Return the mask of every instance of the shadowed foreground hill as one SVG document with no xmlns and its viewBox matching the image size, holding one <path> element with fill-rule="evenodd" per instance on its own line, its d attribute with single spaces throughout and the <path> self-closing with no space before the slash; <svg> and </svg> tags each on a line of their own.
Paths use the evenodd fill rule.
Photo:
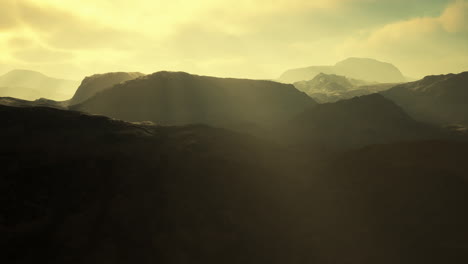
<svg viewBox="0 0 468 264">
<path fill-rule="evenodd" d="M 62 109 L 67 109 L 67 107 L 68 101 L 60 101 L 62 102 L 47 99 L 43 98 L 32 101 L 24 100 L 16 98 L 8 97 L 0 97 L 0 105 L 10 106 L 21 107 L 48 107 Z"/>
<path fill-rule="evenodd" d="M 373 94 L 333 103 L 319 104 L 308 109 L 290 121 L 283 125 L 282 129 L 286 134 L 282 136 L 298 143 L 307 143 L 315 145 L 334 146 L 338 148 L 343 148 L 361 146 L 380 143 L 388 143 L 398 141 L 411 140 L 434 139 L 446 137 L 443 133 L 434 127 L 417 122 L 407 115 L 401 108 L 391 101 L 378 94 Z"/>
<path fill-rule="evenodd" d="M 28 100 L 35 100 L 41 98 L 46 98 L 56 100 L 65 100 L 69 99 L 71 95 L 78 85 L 79 83 L 74 81 L 52 78 L 38 72 L 26 70 L 14 70 L 0 76 L 0 96 L 4 96 L 15 97 Z"/>
<path fill-rule="evenodd" d="M 83 111 L 95 114 L 100 114 L 128 121 L 150 121 L 163 124 L 179 124 L 202 123 L 228 127 L 232 125 L 253 123 L 260 124 L 267 124 L 290 118 L 316 103 L 305 94 L 296 90 L 294 86 L 268 81 L 233 79 L 226 79 L 193 75 L 181 72 L 159 72 L 117 85 L 100 93 L 79 105 L 72 106 L 71 109 Z"/>
<path fill-rule="evenodd" d="M 322 200 L 316 202 L 329 209 L 324 212 L 330 216 L 323 219 L 334 219 L 316 226 L 317 236 L 324 239 L 316 244 L 335 242 L 334 247 L 341 256 L 333 255 L 316 263 L 407 263 L 411 264 L 436 263 L 463 263 L 468 261 L 468 212 L 464 209 L 468 204 L 468 167 L 464 160 L 468 153 L 468 146 L 467 142 L 447 141 L 423 141 L 371 146 L 344 154 L 331 163 L 326 184 L 322 185 L 324 195 L 318 195 Z M 343 262 L 344 256 L 349 257 Z"/>
<path fill-rule="evenodd" d="M 278 81 L 288 83 L 292 83 L 302 81 L 310 80 L 320 73 L 342 75 L 351 78 L 373 82 L 388 83 L 398 83 L 405 82 L 405 78 L 399 70 L 393 64 L 378 61 L 373 59 L 363 58 L 349 58 L 337 63 L 333 66 L 314 66 L 303 68 L 289 70 L 282 74 Z"/>
<path fill-rule="evenodd" d="M 443 125 L 452 124 L 459 124 L 468 125 L 468 72 L 464 72 L 459 74 L 453 74 L 433 76 L 428 76 L 419 81 L 399 85 L 387 91 L 382 92 L 383 95 L 392 100 L 402 107 L 405 111 L 417 120 Z"/>
<path fill-rule="evenodd" d="M 48 108 L 21 108 L 0 106 L 2 146 L 0 150 L 0 233 L 0 263 L 68 263 L 72 264 L 113 263 L 273 263 L 426 264 L 447 263 L 462 264 L 468 261 L 467 166 L 468 144 L 461 142 L 422 142 L 373 146 L 323 159 L 323 153 L 308 149 L 296 152 L 229 131 L 205 126 L 159 127 L 128 123 L 107 118 Z"/>
<path fill-rule="evenodd" d="M 275 188 L 282 185 L 274 182 L 280 179 L 261 157 L 265 151 L 261 142 L 228 131 L 201 126 L 173 127 L 157 127 L 138 125 L 112 120 L 106 117 L 94 116 L 48 108 L 19 108 L 0 106 L 2 148 L 0 150 L 0 231 L 1 263 L 171 263 L 199 261 L 205 263 L 274 263 L 279 254 L 270 254 L 287 245 L 282 241 L 289 241 L 285 232 L 277 232 L 283 214 Z M 267 216 L 276 218 L 278 222 L 269 222 Z"/>
<path fill-rule="evenodd" d="M 112 72 L 114 73 L 97 74 L 87 77 L 83 80 L 81 84 L 76 91 L 76 92 L 70 102 L 71 105 L 80 103 L 88 99 L 98 93 L 115 85 L 126 81 L 135 79 L 139 77 L 144 76 L 144 74 L 135 72 L 136 73 L 118 72 Z"/>
</svg>

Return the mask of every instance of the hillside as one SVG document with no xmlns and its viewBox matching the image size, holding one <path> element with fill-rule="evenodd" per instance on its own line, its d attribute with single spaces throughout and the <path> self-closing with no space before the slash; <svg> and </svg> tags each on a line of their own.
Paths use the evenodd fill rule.
<svg viewBox="0 0 468 264">
<path fill-rule="evenodd" d="M 43 98 L 32 101 L 24 100 L 16 98 L 8 97 L 0 97 L 0 105 L 19 107 L 46 107 L 62 109 L 67 109 L 68 102 L 66 101 L 56 101 Z"/>
<path fill-rule="evenodd" d="M 71 106 L 71 109 L 83 111 L 95 114 L 100 114 L 128 121 L 151 121 L 158 124 L 179 124 L 202 123 L 219 126 L 229 127 L 241 124 L 268 124 L 287 119 L 299 113 L 308 107 L 316 104 L 311 98 L 295 89 L 293 85 L 282 84 L 270 81 L 245 80 L 241 79 L 227 79 L 193 75 L 180 72 L 159 72 L 119 84 L 94 96 L 81 104 Z"/>
<path fill-rule="evenodd" d="M 330 103 L 322 104 L 311 107 L 290 121 L 284 124 L 282 128 L 286 133 L 283 137 L 288 138 L 299 144 L 305 143 L 313 145 L 342 148 L 365 146 L 365 145 L 396 142 L 397 141 L 418 140 L 436 138 L 445 138 L 444 134 L 434 127 L 417 122 L 410 117 L 399 107 L 391 101 L 378 94 L 374 94 L 346 100 L 339 101 L 335 103 Z"/>
<path fill-rule="evenodd" d="M 310 80 L 320 73 L 342 75 L 351 78 L 362 80 L 369 82 L 390 83 L 399 83 L 407 81 L 398 68 L 389 63 L 381 62 L 373 59 L 361 58 L 349 58 L 337 63 L 333 66 L 314 66 L 289 70 L 282 74 L 278 80 L 285 83 L 291 83 Z"/>
<path fill-rule="evenodd" d="M 332 263 L 399 263 L 416 264 L 463 263 L 468 261 L 468 228 L 465 223 L 468 219 L 468 213 L 463 209 L 468 202 L 468 167 L 464 159 L 468 153 L 468 146 L 467 142 L 449 141 L 422 141 L 375 145 L 346 153 L 331 162 L 326 182 L 317 204 L 330 209 L 323 218 L 323 222 L 316 226 L 317 236 L 325 239 L 318 241 L 319 249 L 340 252 L 340 256 L 331 254 L 320 260 Z M 349 258 L 343 262 L 344 255 Z"/>
<path fill-rule="evenodd" d="M 70 104 L 77 104 L 82 102 L 88 99 L 98 93 L 115 85 L 126 81 L 135 79 L 145 75 L 141 73 L 114 72 L 112 73 L 98 74 L 93 75 L 85 78 L 80 85 L 76 91 L 73 97 L 70 101 Z"/>
<path fill-rule="evenodd" d="M 389 90 L 381 93 L 386 97 L 392 100 L 402 107 L 406 112 L 416 119 L 421 121 L 428 122 L 440 125 L 457 124 L 468 125 L 468 72 L 464 72 L 459 74 L 453 74 L 432 76 L 428 76 L 418 81 L 399 85 Z"/>
<path fill-rule="evenodd" d="M 5 97 L 14 97 L 29 100 L 35 100 L 41 98 L 46 98 L 56 100 L 68 100 L 78 86 L 78 82 L 69 80 L 58 79 L 50 77 L 38 72 L 26 70 L 14 70 L 0 76 L 0 96 Z"/>
<path fill-rule="evenodd" d="M 3 122 L 0 136 L 5 139 L 0 150 L 0 244 L 2 251 L 0 262 L 24 264 L 33 262 L 82 264 L 87 263 L 186 263 L 195 260 L 201 263 L 344 263 L 357 264 L 392 263 L 413 264 L 466 263 L 468 238 L 466 205 L 468 201 L 467 166 L 464 159 L 468 153 L 468 143 L 444 141 L 413 142 L 372 146 L 325 158 L 322 151 L 304 146 L 299 152 L 279 147 L 271 143 L 225 130 L 196 125 L 180 127 L 162 127 L 116 121 L 105 117 L 41 107 L 27 108 L 0 106 L 0 118 Z"/>
</svg>

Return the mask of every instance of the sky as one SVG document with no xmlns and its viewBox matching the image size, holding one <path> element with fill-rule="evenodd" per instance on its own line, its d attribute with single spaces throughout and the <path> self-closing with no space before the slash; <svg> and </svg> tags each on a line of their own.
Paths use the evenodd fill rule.
<svg viewBox="0 0 468 264">
<path fill-rule="evenodd" d="M 135 71 L 150 73 L 163 70 L 178 71 L 206 75 L 260 79 L 275 79 L 288 69 L 316 65 L 330 65 L 349 57 L 366 57 L 392 63 L 407 76 L 418 78 L 432 74 L 456 73 L 468 70 L 468 0 L 195 0 L 0 0 L 0 75 L 14 68 L 36 70 L 54 77 L 78 80 L 91 74 L 118 71 Z"/>
</svg>

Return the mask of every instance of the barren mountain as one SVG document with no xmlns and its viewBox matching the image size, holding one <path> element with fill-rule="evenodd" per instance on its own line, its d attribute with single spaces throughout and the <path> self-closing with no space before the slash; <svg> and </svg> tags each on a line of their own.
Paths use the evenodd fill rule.
<svg viewBox="0 0 468 264">
<path fill-rule="evenodd" d="M 278 81 L 288 83 L 292 83 L 302 81 L 310 80 L 320 73 L 342 75 L 351 78 L 358 79 L 370 82 L 389 83 L 397 83 L 406 82 L 405 78 L 399 70 L 393 64 L 378 61 L 373 59 L 361 58 L 349 58 L 345 60 L 337 63 L 333 66 L 314 66 L 289 70 L 282 74 Z"/>
<path fill-rule="evenodd" d="M 339 100 L 348 99 L 358 96 L 361 96 L 379 92 L 390 88 L 398 84 L 388 84 L 372 83 L 343 76 L 331 74 L 320 73 L 311 80 L 298 82 L 294 83 L 294 86 L 298 89 L 306 93 L 319 103 L 335 102 Z"/>
<path fill-rule="evenodd" d="M 201 123 L 229 127 L 240 124 L 268 124 L 282 120 L 286 120 L 299 113 L 308 107 L 316 104 L 314 100 L 290 85 L 267 81 L 221 78 L 193 75 L 181 72 L 159 72 L 119 84 L 99 93 L 80 104 L 70 108 L 95 114 L 100 114 L 128 121 L 150 121 L 161 124 L 179 124 Z"/>
</svg>

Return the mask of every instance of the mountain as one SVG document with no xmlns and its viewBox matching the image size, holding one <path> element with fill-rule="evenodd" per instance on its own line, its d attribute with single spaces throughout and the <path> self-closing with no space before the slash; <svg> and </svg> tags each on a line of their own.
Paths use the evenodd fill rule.
<svg viewBox="0 0 468 264">
<path fill-rule="evenodd" d="M 391 88 L 397 84 L 386 84 L 372 83 L 343 76 L 332 74 L 328 74 L 320 73 L 311 80 L 298 82 L 294 83 L 294 86 L 301 91 L 305 92 L 315 100 L 320 103 L 335 102 L 339 100 L 352 98 L 357 96 L 361 96 L 379 92 Z"/>
<path fill-rule="evenodd" d="M 19 107 L 46 107 L 62 109 L 67 109 L 68 101 L 56 101 L 43 98 L 32 101 L 25 100 L 9 97 L 0 97 L 0 105 Z"/>
<path fill-rule="evenodd" d="M 50 77 L 38 72 L 26 70 L 14 70 L 0 76 L 0 96 L 4 96 L 15 97 L 28 100 L 33 100 L 41 98 L 46 98 L 56 100 L 65 100 L 69 99 L 71 95 L 78 85 L 77 81 L 58 79 Z"/>
<path fill-rule="evenodd" d="M 71 107 L 71 109 L 96 114 L 100 114 L 128 121 L 150 121 L 160 124 L 179 124 L 202 123 L 219 126 L 229 127 L 240 124 L 268 124 L 287 119 L 299 113 L 309 106 L 316 104 L 314 100 L 296 89 L 291 85 L 268 81 L 219 78 L 193 75 L 181 72 L 159 72 L 119 84 L 98 94 L 82 103 Z"/>
<path fill-rule="evenodd" d="M 328 74 L 339 74 L 335 71 L 334 66 L 309 66 L 311 67 L 300 68 L 288 70 L 282 74 L 278 80 L 279 81 L 285 83 L 293 83 L 297 82 L 310 80 L 314 78 L 316 76 L 321 73 Z"/>
<path fill-rule="evenodd" d="M 282 74 L 278 81 L 286 83 L 292 83 L 301 81 L 310 80 L 320 73 L 342 75 L 351 78 L 358 79 L 370 82 L 389 83 L 397 83 L 406 82 L 405 78 L 399 70 L 393 64 L 378 61 L 373 59 L 363 58 L 349 58 L 337 63 L 333 66 L 314 66 L 289 70 Z"/>
<path fill-rule="evenodd" d="M 144 74 L 136 72 L 129 72 L 131 73 L 123 72 L 111 72 L 113 73 L 97 74 L 93 75 L 85 78 L 80 85 L 77 90 L 70 102 L 70 104 L 77 104 L 82 102 L 88 99 L 94 95 L 117 84 L 144 76 Z"/>
<path fill-rule="evenodd" d="M 313 93 L 322 91 L 326 92 L 343 91 L 347 91 L 352 89 L 357 86 L 369 84 L 368 82 L 358 80 L 349 78 L 343 76 L 332 74 L 328 74 L 320 73 L 311 80 L 307 81 L 303 81 L 294 83 L 294 86 L 300 90 L 307 93 Z"/>
<path fill-rule="evenodd" d="M 71 264 L 100 263 L 128 264 L 133 263 L 262 263 L 282 264 L 286 263 L 413 264 L 467 263 L 468 230 L 466 205 L 468 201 L 467 165 L 468 143 L 456 141 L 426 141 L 373 145 L 324 158 L 323 151 L 303 145 L 300 151 L 281 147 L 266 141 L 221 129 L 200 125 L 165 127 L 124 122 L 105 117 L 43 107 L 16 107 L 0 106 L 1 136 L 4 140 L 0 149 L 0 229 L 1 263 L 67 263 Z M 373 101 L 382 103 L 387 101 L 372 94 Z"/>
<path fill-rule="evenodd" d="M 468 125 L 468 72 L 464 72 L 459 74 L 455 74 L 428 76 L 418 81 L 399 85 L 389 90 L 382 92 L 384 96 L 392 100 L 402 107 L 408 113 L 417 120 L 442 125 L 457 124 Z"/>
<path fill-rule="evenodd" d="M 305 143 L 313 145 L 326 146 L 341 148 L 356 147 L 373 144 L 388 143 L 399 141 L 445 138 L 443 133 L 434 127 L 417 122 L 405 113 L 401 108 L 391 101 L 378 94 L 374 94 L 340 101 L 334 103 L 321 104 L 311 107 L 290 121 L 283 125 L 283 131 L 286 131 L 283 137 L 292 139 L 295 142 L 300 144 Z"/>
</svg>

